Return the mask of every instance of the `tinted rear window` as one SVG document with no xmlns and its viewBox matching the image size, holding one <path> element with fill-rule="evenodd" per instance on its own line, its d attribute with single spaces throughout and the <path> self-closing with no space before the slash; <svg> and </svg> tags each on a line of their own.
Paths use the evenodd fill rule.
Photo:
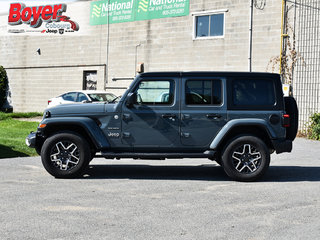
<svg viewBox="0 0 320 240">
<path fill-rule="evenodd" d="M 234 79 L 232 82 L 232 89 L 233 93 L 232 98 L 234 106 L 256 106 L 260 105 L 265 106 L 272 106 L 276 103 L 274 86 L 273 81 L 266 79 Z"/>
</svg>

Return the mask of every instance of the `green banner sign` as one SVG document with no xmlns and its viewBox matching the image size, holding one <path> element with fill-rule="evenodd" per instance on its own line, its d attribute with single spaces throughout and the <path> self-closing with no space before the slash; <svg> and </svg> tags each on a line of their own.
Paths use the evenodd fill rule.
<svg viewBox="0 0 320 240">
<path fill-rule="evenodd" d="M 184 16 L 189 14 L 189 0 L 108 0 L 101 1 L 91 2 L 90 20 L 90 25 L 100 25 L 110 23 L 130 22 L 133 21 L 146 20 L 169 17 Z"/>
</svg>

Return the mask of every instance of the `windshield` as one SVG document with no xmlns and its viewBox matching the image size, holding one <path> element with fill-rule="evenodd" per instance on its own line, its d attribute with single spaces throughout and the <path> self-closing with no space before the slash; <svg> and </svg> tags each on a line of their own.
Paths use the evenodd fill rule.
<svg viewBox="0 0 320 240">
<path fill-rule="evenodd" d="M 89 98 L 90 96 L 91 101 L 103 101 L 110 102 L 116 98 L 117 97 L 113 94 L 107 93 L 106 94 L 102 93 L 97 93 L 95 94 L 88 94 Z"/>
</svg>

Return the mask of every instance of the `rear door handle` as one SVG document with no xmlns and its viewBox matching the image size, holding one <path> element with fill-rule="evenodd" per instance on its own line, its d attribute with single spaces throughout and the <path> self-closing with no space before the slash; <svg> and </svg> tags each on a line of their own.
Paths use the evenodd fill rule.
<svg viewBox="0 0 320 240">
<path fill-rule="evenodd" d="M 216 120 L 221 118 L 222 116 L 218 114 L 207 114 L 206 117 L 210 119 Z"/>
</svg>

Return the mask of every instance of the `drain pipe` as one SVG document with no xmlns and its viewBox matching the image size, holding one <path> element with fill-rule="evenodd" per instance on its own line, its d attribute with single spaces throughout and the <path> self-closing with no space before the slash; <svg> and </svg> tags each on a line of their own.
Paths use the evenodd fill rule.
<svg viewBox="0 0 320 240">
<path fill-rule="evenodd" d="M 137 59 L 138 47 L 142 46 L 141 45 L 141 43 L 140 43 L 136 45 L 135 48 L 135 69 L 134 76 L 138 75 L 137 74 Z"/>
<path fill-rule="evenodd" d="M 285 17 L 285 13 L 286 1 L 284 0 L 282 0 L 281 18 L 281 32 L 280 49 L 280 61 L 279 72 L 282 77 L 283 75 L 283 68 L 282 64 L 284 52 L 284 38 L 288 36 L 289 35 L 285 34 Z"/>
<path fill-rule="evenodd" d="M 107 31 L 106 48 L 106 60 L 104 82 L 104 89 L 105 91 L 108 83 L 109 66 L 109 53 L 110 37 L 110 26 L 109 19 L 110 21 L 109 12 L 110 0 L 108 0 L 107 17 Z"/>
<path fill-rule="evenodd" d="M 250 12 L 249 17 L 250 15 L 249 24 L 249 43 L 248 60 L 248 68 L 249 72 L 252 72 L 252 48 L 253 32 L 253 0 L 250 0 Z"/>
</svg>

